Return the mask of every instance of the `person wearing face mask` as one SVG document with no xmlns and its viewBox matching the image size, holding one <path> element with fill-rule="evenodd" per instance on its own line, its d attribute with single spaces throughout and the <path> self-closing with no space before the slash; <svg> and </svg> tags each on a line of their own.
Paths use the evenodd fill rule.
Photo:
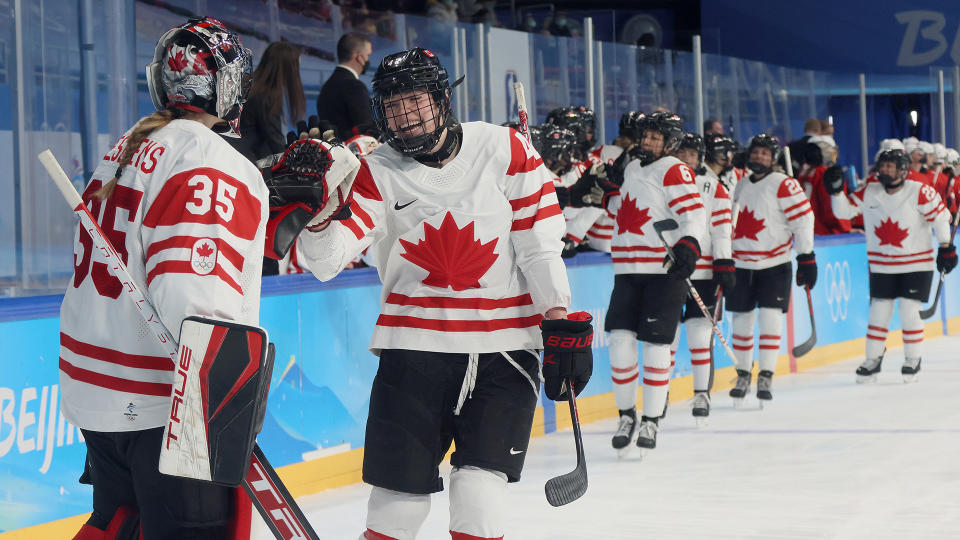
<svg viewBox="0 0 960 540">
<path fill-rule="evenodd" d="M 783 319 L 790 303 L 792 266 L 790 259 L 791 244 L 797 253 L 796 285 L 813 288 L 817 278 L 817 269 L 813 246 L 813 215 L 811 206 L 799 182 L 774 168 L 780 153 L 779 141 L 771 135 L 762 133 L 752 138 L 748 146 L 748 167 L 752 173 L 737 183 L 732 205 L 740 210 L 734 218 L 735 224 L 732 241 L 733 256 L 736 266 L 735 285 L 726 296 L 728 309 L 732 314 L 732 346 L 736 355 L 737 380 L 730 394 L 738 406 L 749 390 L 752 374 L 755 322 L 759 322 L 759 372 L 757 380 L 757 399 L 772 400 L 771 383 L 777 362 Z"/>
<path fill-rule="evenodd" d="M 369 66 L 372 53 L 371 39 L 365 34 L 350 32 L 341 37 L 337 45 L 337 55 L 339 64 L 323 86 L 317 100 L 317 113 L 320 119 L 326 120 L 335 126 L 336 136 L 342 140 L 347 140 L 356 135 L 370 132 L 374 127 L 373 113 L 370 103 L 370 96 L 366 86 L 358 77 L 365 74 Z"/>
<path fill-rule="evenodd" d="M 812 206 L 814 215 L 814 235 L 838 234 L 850 232 L 851 224 L 849 220 L 840 219 L 833 213 L 830 202 L 830 198 L 823 185 L 826 180 L 835 181 L 839 177 L 842 183 L 843 169 L 835 163 L 838 152 L 837 146 L 832 136 L 826 135 L 811 136 L 805 148 L 804 163 L 797 177 Z"/>
<path fill-rule="evenodd" d="M 704 142 L 705 152 L 704 161 L 707 168 L 715 175 L 726 190 L 728 194 L 733 192 L 738 182 L 748 171 L 733 166 L 733 158 L 738 146 L 734 140 L 725 135 L 714 135 L 706 136 Z"/>
<path fill-rule="evenodd" d="M 919 313 L 930 292 L 934 268 L 948 274 L 957 264 L 956 248 L 950 242 L 949 213 L 940 196 L 931 186 L 907 177 L 911 159 L 901 150 L 888 150 L 878 155 L 876 180 L 871 181 L 849 196 L 842 193 L 842 181 L 826 183 L 835 213 L 848 219 L 862 213 L 866 231 L 869 272 L 870 305 L 866 338 L 865 361 L 856 369 L 857 383 L 874 382 L 881 369 L 887 334 L 895 300 L 899 300 L 899 312 L 903 335 L 905 362 L 900 370 L 905 382 L 914 381 L 920 369 L 924 325 Z M 938 245 L 936 258 L 930 242 L 931 226 Z"/>
</svg>

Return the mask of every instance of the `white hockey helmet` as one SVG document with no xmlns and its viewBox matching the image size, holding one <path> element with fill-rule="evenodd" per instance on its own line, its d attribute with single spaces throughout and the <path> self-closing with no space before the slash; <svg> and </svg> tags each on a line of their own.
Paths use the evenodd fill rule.
<svg viewBox="0 0 960 540">
<path fill-rule="evenodd" d="M 875 162 L 880 153 L 885 151 L 892 150 L 900 150 L 907 154 L 904 143 L 897 139 L 891 138 L 889 139 L 885 139 L 880 142 L 879 148 L 875 156 Z"/>
<path fill-rule="evenodd" d="M 916 137 L 909 137 L 903 140 L 904 151 L 909 156 L 913 151 L 917 149 L 919 141 Z"/>
<path fill-rule="evenodd" d="M 948 148 L 946 151 L 946 165 L 952 168 L 956 171 L 960 166 L 960 152 L 952 148 Z"/>
<path fill-rule="evenodd" d="M 919 141 L 917 147 L 918 150 L 922 152 L 926 155 L 934 154 L 934 148 L 932 144 L 926 141 Z"/>
<path fill-rule="evenodd" d="M 933 144 L 934 156 L 935 156 L 934 161 L 936 163 L 944 163 L 946 159 L 947 149 L 944 144 L 938 142 Z"/>
</svg>

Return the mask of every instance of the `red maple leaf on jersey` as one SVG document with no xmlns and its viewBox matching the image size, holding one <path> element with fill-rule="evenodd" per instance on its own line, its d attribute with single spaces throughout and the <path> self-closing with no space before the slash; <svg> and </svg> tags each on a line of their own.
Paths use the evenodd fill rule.
<svg viewBox="0 0 960 540">
<path fill-rule="evenodd" d="M 399 242 L 406 251 L 400 256 L 428 271 L 428 277 L 422 281 L 425 285 L 443 288 L 450 287 L 457 291 L 480 287 L 479 280 L 489 269 L 499 256 L 494 252 L 497 242 L 496 238 L 485 244 L 474 238 L 474 222 L 470 222 L 461 229 L 457 225 L 451 213 L 447 212 L 439 228 L 435 228 L 428 223 L 424 223 L 424 238 L 415 244 L 400 238 Z"/>
<path fill-rule="evenodd" d="M 171 70 L 178 72 L 182 71 L 188 64 L 188 62 L 184 55 L 182 51 L 178 51 L 175 55 L 168 57 L 168 64 Z"/>
<path fill-rule="evenodd" d="M 888 217 L 886 220 L 882 221 L 879 226 L 874 227 L 874 231 L 876 235 L 880 240 L 880 246 L 889 245 L 902 248 L 902 241 L 908 237 L 908 230 L 900 228 L 897 222 Z"/>
<path fill-rule="evenodd" d="M 733 239 L 742 238 L 747 238 L 755 241 L 759 240 L 757 235 L 765 228 L 765 219 L 757 219 L 753 212 L 745 206 L 739 214 L 734 232 Z"/>
<path fill-rule="evenodd" d="M 209 257 L 213 252 L 213 248 L 208 244 L 204 243 L 197 247 L 196 250 L 197 255 L 203 258 Z"/>
<path fill-rule="evenodd" d="M 649 207 L 639 211 L 636 200 L 624 195 L 620 208 L 617 213 L 616 220 L 618 227 L 618 235 L 627 232 L 640 235 L 644 234 L 642 228 L 644 224 L 651 220 L 649 213 Z"/>
</svg>

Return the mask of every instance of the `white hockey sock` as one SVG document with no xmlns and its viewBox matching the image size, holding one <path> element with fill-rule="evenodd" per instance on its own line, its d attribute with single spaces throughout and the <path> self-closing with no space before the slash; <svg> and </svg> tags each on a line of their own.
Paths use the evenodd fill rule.
<svg viewBox="0 0 960 540">
<path fill-rule="evenodd" d="M 665 407 L 667 394 L 669 388 L 670 366 L 670 345 L 642 342 L 644 371 L 643 384 L 643 416 L 652 417 L 658 417 L 662 415 Z"/>
<path fill-rule="evenodd" d="M 712 327 L 710 322 L 704 318 L 698 317 L 686 321 L 687 342 L 690 352 L 693 375 L 693 387 L 695 391 L 706 391 L 709 385 L 710 369 L 710 339 L 712 332 Z"/>
<path fill-rule="evenodd" d="M 777 359 L 779 351 L 783 317 L 783 312 L 777 308 L 759 308 L 758 324 L 760 333 L 759 340 L 759 366 L 760 370 L 776 371 Z"/>
<path fill-rule="evenodd" d="M 888 331 L 888 326 L 893 313 L 894 303 L 894 299 L 883 299 L 871 298 L 868 319 L 868 328 L 866 333 L 865 358 L 878 358 L 883 354 Z"/>
<path fill-rule="evenodd" d="M 368 511 L 366 524 L 367 530 L 363 538 L 370 540 L 413 540 L 429 512 L 432 496 L 404 493 L 374 486 L 372 490 L 368 502 Z"/>
<path fill-rule="evenodd" d="M 904 357 L 912 359 L 921 357 L 921 352 L 923 339 L 924 325 L 919 313 L 921 307 L 921 303 L 915 299 L 899 298 L 899 312 L 902 329 L 904 348 Z"/>
<path fill-rule="evenodd" d="M 507 477 L 504 473 L 471 466 L 453 468 L 450 477 L 450 533 L 453 540 L 482 540 L 503 538 L 503 530 L 507 482 Z"/>
<path fill-rule="evenodd" d="M 737 369 L 750 371 L 752 367 L 753 349 L 754 342 L 753 337 L 753 332 L 756 315 L 755 311 L 752 310 L 747 312 L 731 312 L 732 334 L 732 347 L 737 358 Z"/>
<path fill-rule="evenodd" d="M 637 380 L 639 375 L 638 356 L 638 342 L 635 332 L 627 330 L 613 330 L 609 333 L 608 342 L 615 401 L 618 409 L 624 410 L 636 407 L 637 393 Z"/>
</svg>

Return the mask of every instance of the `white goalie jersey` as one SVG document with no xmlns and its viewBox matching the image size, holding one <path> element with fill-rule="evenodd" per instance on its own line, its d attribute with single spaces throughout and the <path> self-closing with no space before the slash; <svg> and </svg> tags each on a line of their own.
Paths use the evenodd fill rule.
<svg viewBox="0 0 960 540">
<path fill-rule="evenodd" d="M 439 352 L 476 353 L 542 348 L 539 325 L 544 313 L 554 307 L 567 307 L 571 298 L 565 266 L 560 257 L 564 225 L 551 174 L 523 136 L 508 128 L 477 122 L 462 124 L 463 139 L 459 153 L 441 169 L 428 167 L 383 145 L 366 158 L 354 184 L 353 217 L 334 223 L 321 232 L 304 231 L 298 239 L 308 268 L 321 280 L 331 279 L 367 246 L 371 246 L 382 283 L 381 310 L 369 347 L 377 354 L 383 349 L 408 349 Z"/>
<path fill-rule="evenodd" d="M 144 293 L 173 337 L 178 335 L 185 316 L 198 315 L 258 325 L 260 283 L 267 213 L 267 190 L 258 169 L 212 131 L 194 120 L 175 120 L 149 135 L 127 166 L 111 196 L 101 203 L 92 193 L 114 176 L 128 133 L 102 158 L 82 196 L 88 207 L 125 262 L 131 275 L 146 287 Z M 139 430 L 164 426 L 169 414 L 174 364 L 141 318 L 136 305 L 122 292 L 125 285 L 111 273 L 87 232 L 77 227 L 74 240 L 74 274 L 61 305 L 60 370 L 61 408 L 70 422 L 85 429 L 108 432 Z"/>
</svg>

